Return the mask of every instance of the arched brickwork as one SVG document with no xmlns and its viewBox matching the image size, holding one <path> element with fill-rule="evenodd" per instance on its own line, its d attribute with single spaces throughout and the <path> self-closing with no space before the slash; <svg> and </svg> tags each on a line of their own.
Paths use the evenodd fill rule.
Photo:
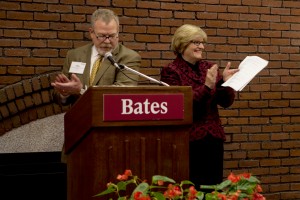
<svg viewBox="0 0 300 200">
<path fill-rule="evenodd" d="M 29 79 L 23 80 L 14 84 L 5 87 L 0 90 L 0 135 L 2 135 L 9 131 L 13 129 L 21 126 L 35 120 L 62 113 L 67 111 L 70 108 L 67 106 L 61 106 L 54 103 L 52 97 L 53 88 L 51 84 L 55 77 L 58 72 L 53 73 L 40 75 Z"/>
<path fill-rule="evenodd" d="M 0 89 L 0 136 L 9 131 L 13 129 L 21 126 L 35 120 L 44 118 L 53 115 L 59 114 L 68 110 L 70 106 L 61 106 L 54 103 L 52 98 L 52 94 L 53 88 L 51 85 L 51 83 L 59 72 L 52 72 L 54 73 L 45 74 L 34 77 L 30 79 L 26 79 L 11 85 L 5 87 Z M 157 84 L 152 82 L 140 76 L 139 85 L 155 85 Z M 159 80 L 159 74 L 146 74 L 155 79 Z"/>
</svg>

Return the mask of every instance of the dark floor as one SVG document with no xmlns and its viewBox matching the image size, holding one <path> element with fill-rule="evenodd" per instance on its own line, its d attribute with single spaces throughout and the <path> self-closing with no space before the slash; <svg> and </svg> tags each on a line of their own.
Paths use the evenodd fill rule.
<svg viewBox="0 0 300 200">
<path fill-rule="evenodd" d="M 0 200 L 18 200 L 22 199 L 27 200 L 67 200 L 66 182 L 66 165 L 60 162 L 60 152 L 40 152 L 36 153 L 22 153 L 0 154 Z"/>
</svg>

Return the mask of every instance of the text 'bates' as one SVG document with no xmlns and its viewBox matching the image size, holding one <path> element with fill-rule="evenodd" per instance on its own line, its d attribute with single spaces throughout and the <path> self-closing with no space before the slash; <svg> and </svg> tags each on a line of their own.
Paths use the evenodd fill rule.
<svg viewBox="0 0 300 200">
<path fill-rule="evenodd" d="M 107 94 L 103 95 L 103 121 L 124 121 L 147 120 L 162 120 L 179 119 L 183 119 L 184 115 L 184 95 L 180 93 L 181 94 Z"/>
</svg>

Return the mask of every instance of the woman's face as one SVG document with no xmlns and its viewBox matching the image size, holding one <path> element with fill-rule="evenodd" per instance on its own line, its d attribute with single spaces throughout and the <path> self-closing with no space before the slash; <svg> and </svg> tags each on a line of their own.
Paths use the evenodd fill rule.
<svg viewBox="0 0 300 200">
<path fill-rule="evenodd" d="M 189 43 L 187 47 L 184 51 L 182 56 L 184 60 L 188 61 L 189 63 L 194 64 L 202 59 L 202 54 L 204 50 L 204 42 L 203 38 L 199 37 L 197 37 Z"/>
<path fill-rule="evenodd" d="M 118 26 L 115 20 L 111 20 L 108 24 L 105 22 L 101 20 L 97 20 L 94 24 L 94 28 L 90 28 L 90 35 L 93 42 L 97 50 L 100 55 L 104 55 L 107 52 L 111 52 L 117 45 L 119 40 L 118 35 Z"/>
</svg>

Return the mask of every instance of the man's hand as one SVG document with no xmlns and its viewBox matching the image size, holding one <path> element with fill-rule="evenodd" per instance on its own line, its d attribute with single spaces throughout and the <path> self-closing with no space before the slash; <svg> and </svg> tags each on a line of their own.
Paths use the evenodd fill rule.
<svg viewBox="0 0 300 200">
<path fill-rule="evenodd" d="M 63 74 L 60 74 L 56 76 L 55 81 L 50 84 L 61 94 L 61 95 L 66 96 L 74 94 L 80 94 L 80 92 L 83 87 L 83 85 L 78 77 L 74 74 L 71 75 L 70 79 Z"/>
</svg>

